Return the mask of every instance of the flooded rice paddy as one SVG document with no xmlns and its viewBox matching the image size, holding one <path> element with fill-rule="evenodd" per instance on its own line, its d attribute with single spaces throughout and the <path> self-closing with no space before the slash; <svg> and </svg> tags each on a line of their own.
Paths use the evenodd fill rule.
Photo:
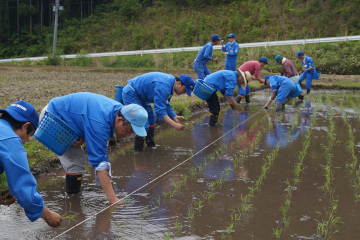
<svg viewBox="0 0 360 240">
<path fill-rule="evenodd" d="M 90 216 L 96 215 L 57 239 L 295 239 L 360 239 L 360 171 L 359 167 L 360 149 L 360 93 L 341 91 L 315 91 L 302 102 L 289 102 L 284 113 L 276 114 L 274 107 L 268 111 L 262 109 L 268 97 L 268 92 L 252 94 L 251 104 L 242 103 L 239 110 L 235 112 L 223 104 L 218 127 L 208 127 L 209 116 L 206 110 L 186 123 L 186 131 L 180 132 L 166 128 L 156 133 L 156 149 L 147 148 L 142 152 L 133 153 L 133 141 L 110 147 L 109 152 L 112 168 L 114 189 L 118 197 L 124 197 L 177 165 L 182 164 L 156 181 L 125 199 L 125 205 L 106 209 L 108 202 L 101 188 L 95 185 L 94 174 L 90 167 L 84 177 L 81 194 L 67 195 L 65 191 L 65 173 L 61 168 L 37 177 L 38 189 L 44 197 L 47 207 L 65 216 L 60 228 L 52 229 L 41 219 L 33 223 L 28 222 L 22 209 L 16 203 L 8 207 L 0 206 L 1 239 L 52 239 Z"/>
</svg>

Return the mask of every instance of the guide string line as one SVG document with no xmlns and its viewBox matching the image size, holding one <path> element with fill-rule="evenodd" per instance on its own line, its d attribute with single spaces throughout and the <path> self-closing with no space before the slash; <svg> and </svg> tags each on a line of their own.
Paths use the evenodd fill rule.
<svg viewBox="0 0 360 240">
<path fill-rule="evenodd" d="M 255 116 L 261 111 L 263 111 L 261 108 L 259 111 L 242 122 L 240 123 L 232 129 L 227 132 L 200 150 L 182 162 L 178 164 L 170 169 L 147 183 L 120 199 L 116 202 L 91 215 L 91 216 L 85 219 L 72 227 L 58 235 L 51 239 L 55 239 L 59 237 L 77 227 L 96 216 L 102 212 L 112 207 L 118 203 L 119 202 L 127 198 L 152 183 L 161 178 L 167 174 L 185 163 L 215 143 L 240 126 Z"/>
</svg>

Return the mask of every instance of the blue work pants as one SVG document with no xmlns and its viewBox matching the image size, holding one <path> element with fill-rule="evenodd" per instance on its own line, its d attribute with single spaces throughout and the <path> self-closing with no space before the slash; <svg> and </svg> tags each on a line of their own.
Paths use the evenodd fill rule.
<svg viewBox="0 0 360 240">
<path fill-rule="evenodd" d="M 209 69 L 206 64 L 202 63 L 201 63 L 198 61 L 194 61 L 193 67 L 196 72 L 198 76 L 198 79 L 200 79 L 204 80 L 206 76 L 211 74 L 210 70 Z"/>
<path fill-rule="evenodd" d="M 299 79 L 299 83 L 301 84 L 301 82 L 305 79 L 306 79 L 306 83 L 305 87 L 308 91 L 309 90 L 311 89 L 312 79 L 313 72 L 309 71 L 305 71 L 304 74 L 303 72 Z"/>
</svg>

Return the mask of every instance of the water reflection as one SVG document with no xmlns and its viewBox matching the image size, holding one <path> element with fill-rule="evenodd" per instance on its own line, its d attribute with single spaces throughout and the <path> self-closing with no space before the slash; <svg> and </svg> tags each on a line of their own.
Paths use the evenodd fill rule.
<svg viewBox="0 0 360 240">
<path fill-rule="evenodd" d="M 201 176 L 207 179 L 220 179 L 224 170 L 227 169 L 227 175 L 225 180 L 230 181 L 236 179 L 247 179 L 247 170 L 240 166 L 234 171 L 233 161 L 232 157 L 238 149 L 231 149 L 231 143 L 236 142 L 243 134 L 247 133 L 247 137 L 243 139 L 242 146 L 243 148 L 252 141 L 253 134 L 256 139 L 257 130 L 252 131 L 252 134 L 249 134 L 249 126 L 252 126 L 247 121 L 250 116 L 250 107 L 247 103 L 247 105 L 239 107 L 238 112 L 230 109 L 225 110 L 223 116 L 222 123 L 214 127 L 209 127 L 208 122 L 208 117 L 204 117 L 201 121 L 195 123 L 192 130 L 192 136 L 195 147 L 194 152 L 197 152 L 210 144 L 225 134 L 227 134 L 213 145 L 217 148 L 207 149 L 192 159 L 193 164 L 195 167 L 200 166 L 202 167 Z M 218 160 L 208 161 L 204 164 L 204 159 L 208 157 L 210 153 L 212 153 L 226 144 L 226 148 L 225 150 Z"/>
<path fill-rule="evenodd" d="M 296 117 L 297 111 L 288 111 L 284 113 L 274 113 L 272 114 L 267 111 L 265 111 L 268 117 L 269 121 L 274 123 L 272 128 L 268 133 L 266 137 L 266 145 L 269 147 L 274 148 L 278 145 L 280 145 L 280 148 L 284 148 L 291 142 L 295 141 L 299 136 L 307 131 L 311 124 L 311 120 L 312 112 L 311 104 L 309 100 L 305 100 L 305 107 L 301 109 L 299 123 L 295 127 L 295 128 L 288 133 L 288 131 L 291 127 L 293 123 L 297 120 Z"/>
</svg>

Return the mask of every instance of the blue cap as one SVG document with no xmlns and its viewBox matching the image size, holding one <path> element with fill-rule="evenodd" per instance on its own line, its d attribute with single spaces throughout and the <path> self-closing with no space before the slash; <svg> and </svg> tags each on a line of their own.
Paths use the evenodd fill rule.
<svg viewBox="0 0 360 240">
<path fill-rule="evenodd" d="M 28 122 L 32 123 L 35 127 L 36 128 L 38 127 L 39 117 L 38 113 L 36 111 L 33 106 L 29 103 L 24 101 L 18 101 L 13 103 L 5 109 L 0 109 L 0 113 L 6 112 L 13 118 L 17 121 L 20 122 Z"/>
<path fill-rule="evenodd" d="M 271 75 L 266 75 L 264 79 L 265 81 L 264 80 L 264 85 L 267 85 L 266 80 L 267 80 L 271 77 L 273 76 Z"/>
<path fill-rule="evenodd" d="M 235 38 L 235 34 L 233 33 L 231 33 L 226 37 L 231 38 Z"/>
<path fill-rule="evenodd" d="M 135 134 L 141 137 L 146 137 L 147 133 L 144 127 L 148 119 L 148 114 L 146 110 L 141 106 L 137 104 L 130 104 L 121 108 L 121 112 L 124 117 L 131 123 L 133 131 L 135 132 Z"/>
<path fill-rule="evenodd" d="M 193 90 L 195 83 L 191 77 L 189 75 L 183 74 L 178 77 L 180 80 L 185 86 L 187 95 L 190 96 L 191 96 L 191 93 Z"/>
<path fill-rule="evenodd" d="M 268 61 L 266 57 L 262 57 L 257 61 L 262 62 L 266 62 L 264 63 L 268 64 Z"/>
<path fill-rule="evenodd" d="M 301 51 L 297 53 L 297 59 L 301 56 L 305 54 Z"/>
<path fill-rule="evenodd" d="M 211 40 L 214 40 L 212 41 L 217 40 L 221 40 L 221 38 L 217 35 L 219 34 L 214 34 L 213 36 L 212 34 Z"/>
</svg>

